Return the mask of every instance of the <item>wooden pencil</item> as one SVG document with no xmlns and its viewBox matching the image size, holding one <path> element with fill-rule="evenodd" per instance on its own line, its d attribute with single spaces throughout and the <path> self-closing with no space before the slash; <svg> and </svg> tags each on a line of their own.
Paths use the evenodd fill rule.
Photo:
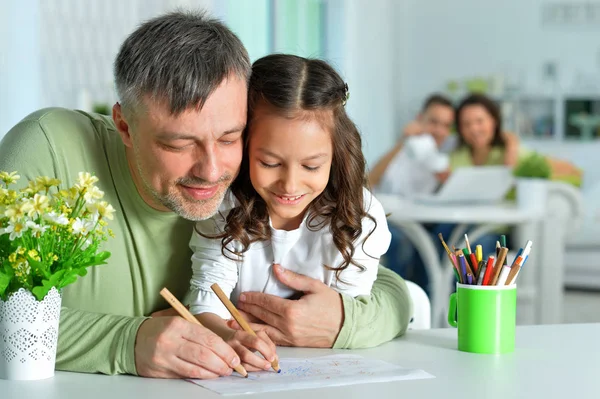
<svg viewBox="0 0 600 399">
<path fill-rule="evenodd" d="M 505 285 L 509 285 L 512 284 L 520 270 L 523 260 L 522 256 L 518 256 L 514 261 L 506 281 Z"/>
<path fill-rule="evenodd" d="M 166 287 L 160 291 L 160 295 L 179 313 L 179 315 L 189 322 L 199 325 L 202 325 L 189 311 Z M 244 367 L 240 364 L 233 369 L 244 377 L 248 379 L 248 374 Z"/>
<path fill-rule="evenodd" d="M 444 240 L 442 233 L 439 233 L 438 236 L 444 248 L 451 263 L 456 270 L 459 271 L 459 267 L 455 261 L 452 256 L 452 252 L 451 251 Z"/>
<path fill-rule="evenodd" d="M 504 247 L 502 247 L 499 252 L 499 255 L 496 261 L 493 272 L 493 278 L 490 285 L 496 285 L 506 257 L 508 252 L 508 248 Z"/>
<path fill-rule="evenodd" d="M 507 278 L 505 285 L 510 285 L 514 283 L 519 272 L 521 267 L 520 265 L 516 265 L 512 267 L 510 272 Z"/>
<path fill-rule="evenodd" d="M 466 246 L 468 250 L 468 253 L 471 254 L 472 252 L 470 244 L 468 237 L 469 236 L 465 233 L 464 235 Z"/>
<path fill-rule="evenodd" d="M 228 309 L 232 316 L 241 327 L 245 331 L 253 336 L 257 337 L 256 333 L 252 329 L 234 305 L 230 300 L 225 294 L 217 283 L 211 284 L 211 288 L 227 309 Z M 273 369 L 273 370 L 279 373 L 280 371 L 277 357 L 271 364 Z"/>
</svg>

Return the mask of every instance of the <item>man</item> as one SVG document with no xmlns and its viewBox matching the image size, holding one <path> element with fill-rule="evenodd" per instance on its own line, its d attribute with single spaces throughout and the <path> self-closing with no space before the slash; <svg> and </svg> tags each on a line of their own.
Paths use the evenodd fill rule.
<svg viewBox="0 0 600 399">
<path fill-rule="evenodd" d="M 242 156 L 242 136 L 246 123 L 247 84 L 251 64 L 240 40 L 222 24 L 201 14 L 173 13 L 146 22 L 128 37 L 121 47 L 114 66 L 115 80 L 120 101 L 113 108 L 112 118 L 57 108 L 41 110 L 28 116 L 10 131 L 0 144 L 0 170 L 17 170 L 24 180 L 41 175 L 57 176 L 65 185 L 71 185 L 80 170 L 95 174 L 108 202 L 116 208 L 115 221 L 110 225 L 117 237 L 106 242 L 105 249 L 112 253 L 107 265 L 92 268 L 86 276 L 64 290 L 57 359 L 57 369 L 112 374 L 125 373 L 164 378 L 210 378 L 231 373 L 240 360 L 232 348 L 210 331 L 174 315 L 157 293 L 165 286 L 181 299 L 188 289 L 191 275 L 189 242 L 194 222 L 211 217 L 217 211 L 228 187 L 237 174 Z M 321 282 L 275 267 L 276 277 L 293 289 L 305 292 L 299 300 L 276 298 L 259 293 L 245 293 L 240 299 L 240 308 L 260 323 L 256 328 L 267 333 L 277 344 L 287 345 L 348 348 L 379 344 L 403 333 L 408 323 L 410 304 L 405 284 L 397 275 L 381 267 L 370 297 L 351 298 L 339 295 Z M 247 345 L 260 345 L 257 340 Z"/>
<path fill-rule="evenodd" d="M 450 175 L 448 153 L 452 150 L 455 144 L 450 135 L 454 119 L 454 108 L 450 100 L 440 94 L 433 94 L 426 99 L 418 116 L 404 128 L 403 134 L 398 142 L 372 169 L 369 175 L 370 184 L 379 192 L 407 197 L 424 194 L 431 194 Z M 412 244 L 404 235 L 399 227 L 390 223 L 388 227 L 393 236 L 384 261 L 387 266 L 402 276 L 420 285 L 425 291 L 429 292 L 428 284 L 429 280 L 422 260 Z M 434 233 L 451 231 L 454 226 L 433 224 L 425 227 Z M 414 155 L 419 147 L 425 147 L 419 156 Z"/>
<path fill-rule="evenodd" d="M 416 119 L 408 124 L 403 130 L 403 134 L 397 144 L 386 154 L 380 160 L 371 170 L 369 176 L 370 185 L 380 187 L 380 191 L 388 192 L 397 188 L 389 186 L 396 185 L 393 181 L 397 181 L 398 173 L 410 174 L 419 171 L 413 170 L 404 170 L 411 165 L 405 165 L 406 162 L 401 162 L 400 154 L 407 140 L 412 137 L 428 134 L 432 137 L 440 152 L 448 152 L 453 146 L 449 138 L 454 120 L 454 108 L 450 100 L 440 94 L 434 94 L 426 99 Z M 429 182 L 436 176 L 438 181 L 442 181 L 447 177 L 447 173 L 438 172 L 438 177 L 433 172 L 428 180 L 427 176 L 420 176 L 421 180 L 425 180 L 422 190 L 431 190 Z M 403 193 L 414 187 L 396 187 Z M 393 177 L 392 181 L 386 181 L 388 176 Z M 416 169 L 422 169 L 420 165 L 416 164 Z"/>
</svg>

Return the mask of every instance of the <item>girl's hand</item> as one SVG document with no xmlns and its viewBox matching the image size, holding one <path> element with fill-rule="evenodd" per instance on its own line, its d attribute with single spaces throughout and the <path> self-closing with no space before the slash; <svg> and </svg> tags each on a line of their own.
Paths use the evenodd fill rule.
<svg viewBox="0 0 600 399">
<path fill-rule="evenodd" d="M 271 363 L 277 358 L 276 351 L 276 347 L 265 331 L 258 331 L 256 337 L 242 330 L 237 331 L 232 330 L 229 338 L 225 340 L 234 350 L 240 358 L 243 366 L 249 371 L 268 370 L 272 367 Z M 262 357 L 257 354 L 256 352 L 260 353 Z"/>
</svg>

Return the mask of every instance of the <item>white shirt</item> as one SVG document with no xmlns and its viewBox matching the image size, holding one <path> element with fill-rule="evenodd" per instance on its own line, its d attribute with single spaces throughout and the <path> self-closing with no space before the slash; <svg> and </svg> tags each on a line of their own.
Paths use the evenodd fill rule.
<svg viewBox="0 0 600 399">
<path fill-rule="evenodd" d="M 355 250 L 353 260 L 365 267 L 364 271 L 351 264 L 340 273 L 340 280 L 336 279 L 335 271 L 326 269 L 323 265 L 339 267 L 343 260 L 342 254 L 335 247 L 330 229 L 327 225 L 315 232 L 307 227 L 308 214 L 304 219 L 299 228 L 292 231 L 277 230 L 271 227 L 272 240 L 252 243 L 241 259 L 233 260 L 223 255 L 221 248 L 221 240 L 206 238 L 194 231 L 190 244 L 193 253 L 192 260 L 193 275 L 188 300 L 192 314 L 211 312 L 227 320 L 231 317 L 228 311 L 209 287 L 216 282 L 235 304 L 242 292 L 250 291 L 261 292 L 288 298 L 297 293 L 278 281 L 272 271 L 272 266 L 275 262 L 287 269 L 319 280 L 339 292 L 352 296 L 369 295 L 377 274 L 379 259 L 388 249 L 391 237 L 382 205 L 372 195 L 368 190 L 364 189 L 364 202 L 366 211 L 376 220 L 377 226 L 368 217 L 362 220 L 362 234 L 355 243 Z M 225 218 L 229 210 L 225 209 L 211 219 L 197 223 L 196 228 L 204 234 L 213 234 L 222 232 L 225 224 Z M 235 242 L 231 248 L 241 249 L 240 242 Z M 231 202 L 223 207 L 231 209 Z M 230 257 L 235 258 L 233 254 L 227 253 Z"/>
<path fill-rule="evenodd" d="M 433 193 L 439 185 L 435 173 L 445 171 L 449 166 L 449 159 L 447 154 L 455 147 L 455 141 L 452 136 L 447 139 L 439 149 L 433 144 L 429 152 L 416 157 L 411 149 L 412 141 L 423 139 L 428 136 L 417 136 L 414 138 L 409 138 L 403 147 L 392 160 L 386 169 L 375 191 L 382 193 L 398 195 L 409 198 L 420 195 Z"/>
</svg>

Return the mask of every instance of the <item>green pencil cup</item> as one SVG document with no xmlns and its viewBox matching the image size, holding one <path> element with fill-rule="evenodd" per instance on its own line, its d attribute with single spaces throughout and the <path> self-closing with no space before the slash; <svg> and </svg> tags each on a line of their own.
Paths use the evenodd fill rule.
<svg viewBox="0 0 600 399">
<path fill-rule="evenodd" d="M 448 315 L 448 321 L 451 326 L 458 328 L 458 350 L 468 352 L 486 354 L 498 354 L 514 352 L 515 340 L 516 316 L 516 285 L 502 286 L 486 286 L 468 285 L 457 283 L 457 289 L 455 293 L 451 294 Z"/>
</svg>

